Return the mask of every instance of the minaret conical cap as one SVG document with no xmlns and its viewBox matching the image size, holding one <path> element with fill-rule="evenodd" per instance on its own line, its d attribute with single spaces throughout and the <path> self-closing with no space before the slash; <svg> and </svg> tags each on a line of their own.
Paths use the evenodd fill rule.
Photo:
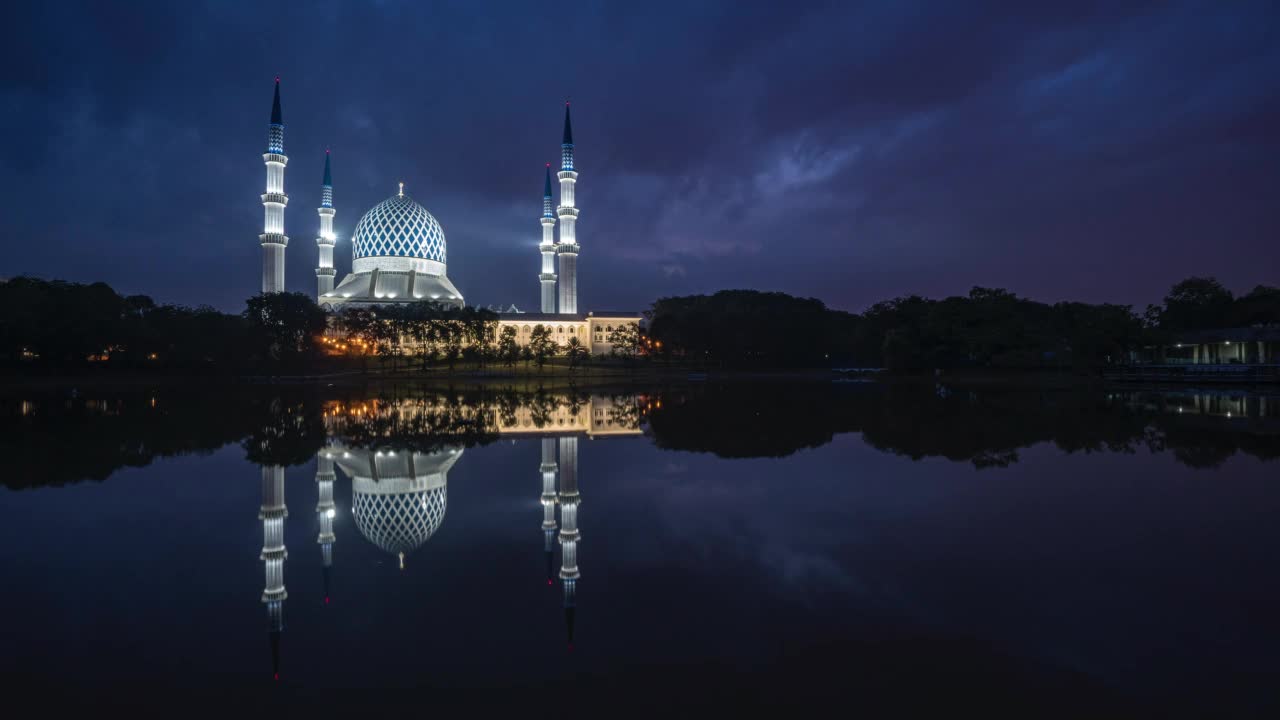
<svg viewBox="0 0 1280 720">
<path fill-rule="evenodd" d="M 278 75 L 275 81 L 273 104 L 270 123 L 279 125 L 283 124 L 280 97 L 280 80 Z"/>
<path fill-rule="evenodd" d="M 330 160 L 330 153 L 328 149 L 326 149 L 326 154 L 323 179 L 322 185 L 332 187 Z"/>
<path fill-rule="evenodd" d="M 552 198 L 552 187 L 550 173 L 550 163 L 546 163 L 546 168 L 544 189 L 544 198 Z"/>
<path fill-rule="evenodd" d="M 567 145 L 573 145 L 572 133 L 569 102 L 566 100 L 566 106 L 564 128 L 562 144 Z"/>
</svg>

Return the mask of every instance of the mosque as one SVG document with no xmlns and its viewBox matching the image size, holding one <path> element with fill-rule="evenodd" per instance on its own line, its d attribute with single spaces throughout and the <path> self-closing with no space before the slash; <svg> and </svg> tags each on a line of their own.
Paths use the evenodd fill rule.
<svg viewBox="0 0 1280 720">
<path fill-rule="evenodd" d="M 319 215 L 317 278 L 317 303 L 335 315 L 350 307 L 374 307 L 427 301 L 449 307 L 464 307 L 464 296 L 447 276 L 447 250 L 444 230 L 434 215 L 404 192 L 404 184 L 400 182 L 397 193 L 367 211 L 358 221 L 351 239 L 352 271 L 336 284 L 333 251 L 338 239 L 334 232 L 333 185 L 329 153 L 326 149 Z M 551 164 L 546 167 L 540 227 L 539 312 L 521 312 L 515 307 L 499 315 L 499 327 L 514 326 L 519 344 L 527 344 L 536 325 L 544 325 L 561 346 L 574 336 L 594 354 L 606 354 L 612 349 L 607 337 L 617 326 L 641 323 L 639 312 L 578 311 L 577 259 L 581 249 L 575 229 L 579 211 L 575 203 L 576 171 L 570 111 L 566 102 L 558 179 L 560 198 L 553 211 Z M 260 240 L 263 251 L 262 293 L 285 291 L 285 252 L 289 239 L 285 234 L 284 216 L 288 198 L 284 191 L 285 156 L 283 116 L 280 99 L 280 80 L 276 77 L 267 148 L 263 156 L 267 173 L 266 192 L 261 196 L 266 218 Z"/>
<path fill-rule="evenodd" d="M 462 447 L 447 447 L 431 452 L 381 450 L 345 445 L 333 439 L 316 456 L 317 538 L 321 553 L 324 604 L 330 604 L 336 535 L 334 525 L 340 511 L 333 492 L 338 468 L 351 482 L 350 515 L 360 536 L 395 559 L 401 572 L 406 569 L 406 557 L 423 547 L 444 523 L 448 502 L 448 473 L 465 453 Z M 626 406 L 605 395 L 593 395 L 580 407 L 560 405 L 545 417 L 535 419 L 531 407 L 523 406 L 507 417 L 495 405 L 482 408 L 502 437 L 540 440 L 540 481 L 541 529 L 546 563 L 546 584 L 552 587 L 559 578 L 568 646 L 572 649 L 580 572 L 578 565 L 578 440 L 640 436 L 641 430 Z M 286 592 L 283 569 L 288 555 L 283 524 L 288 516 L 283 466 L 262 466 L 262 499 L 258 517 L 262 521 L 263 545 L 260 553 L 265 579 L 261 602 L 266 606 L 274 677 L 279 681 Z M 403 418 L 438 410 L 411 400 L 340 409 L 325 416 L 333 420 L 344 412 Z M 558 543 L 561 557 L 559 572 L 555 571 L 554 554 Z M 329 424 L 328 428 L 333 435 L 341 427 Z"/>
</svg>

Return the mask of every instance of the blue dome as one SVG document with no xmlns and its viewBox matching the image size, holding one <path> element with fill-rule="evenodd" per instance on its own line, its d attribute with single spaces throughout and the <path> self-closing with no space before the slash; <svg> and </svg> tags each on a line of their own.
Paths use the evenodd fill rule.
<svg viewBox="0 0 1280 720">
<path fill-rule="evenodd" d="M 360 219 L 355 229 L 353 239 L 353 259 L 368 257 L 401 257 L 423 259 L 446 264 L 446 240 L 442 229 L 437 221 L 427 210 L 407 196 L 395 195 L 375 206 Z"/>
</svg>

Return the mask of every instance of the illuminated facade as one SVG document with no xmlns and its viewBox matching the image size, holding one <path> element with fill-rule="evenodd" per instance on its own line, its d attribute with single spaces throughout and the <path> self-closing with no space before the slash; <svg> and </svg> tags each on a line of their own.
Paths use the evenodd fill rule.
<svg viewBox="0 0 1280 720">
<path fill-rule="evenodd" d="M 329 310 L 337 311 L 350 306 L 379 306 L 425 301 L 453 307 L 463 307 L 463 297 L 447 276 L 446 241 L 443 229 L 431 213 L 404 193 L 404 186 L 401 182 L 398 193 L 377 205 L 362 216 L 352 237 L 353 271 L 330 291 L 319 296 L 319 304 Z"/>
<path fill-rule="evenodd" d="M 352 271 L 338 282 L 333 255 L 338 238 L 334 230 L 335 209 L 330 154 L 326 149 L 317 237 L 316 287 L 318 305 L 335 314 L 352 307 L 373 307 L 423 302 L 461 308 L 465 298 L 447 275 L 447 243 L 441 223 L 424 207 L 407 195 L 401 182 L 397 193 L 362 214 L 351 237 Z M 551 164 L 546 165 L 538 250 L 541 265 L 538 277 L 538 313 L 500 312 L 499 329 L 513 327 L 519 344 L 527 345 L 537 324 L 549 328 L 554 345 L 564 347 L 574 337 L 592 354 L 606 354 L 613 350 L 607 335 L 620 324 L 640 325 L 641 316 L 634 312 L 578 312 L 577 259 L 580 252 L 576 226 L 579 213 L 575 196 L 578 177 L 569 106 L 566 102 L 558 178 L 560 197 L 553 210 Z M 266 155 L 267 186 L 262 198 L 265 213 L 264 232 L 259 236 L 263 251 L 262 293 L 281 292 L 285 290 L 285 252 L 284 215 L 288 199 L 284 192 L 285 157 L 279 83 L 276 79 Z"/>
</svg>

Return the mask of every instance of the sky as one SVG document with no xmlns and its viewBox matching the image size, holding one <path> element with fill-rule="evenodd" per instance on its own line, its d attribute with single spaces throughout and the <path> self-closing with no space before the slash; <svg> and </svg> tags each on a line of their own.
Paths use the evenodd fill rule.
<svg viewBox="0 0 1280 720">
<path fill-rule="evenodd" d="M 0 277 L 28 275 L 110 285 L 162 301 L 237 311 L 260 287 L 264 152 L 274 77 L 280 76 L 285 127 L 288 289 L 314 294 L 320 184 L 325 147 L 332 148 L 339 280 L 350 268 L 350 235 L 362 213 L 396 192 L 397 182 L 440 221 L 448 241 L 449 276 L 471 304 L 537 308 L 542 171 L 558 158 L 564 101 L 572 100 L 578 179 L 579 308 L 642 309 L 658 297 L 739 288 L 783 291 L 854 311 L 901 294 L 947 297 L 981 284 L 1049 302 L 1067 299 L 1146 306 L 1186 275 L 1214 275 L 1236 293 L 1280 281 L 1280 10 L 1274 2 L 913 2 L 422 2 L 66 2 L 11 6 L 0 40 L 0 209 L 5 227 Z"/>
</svg>

